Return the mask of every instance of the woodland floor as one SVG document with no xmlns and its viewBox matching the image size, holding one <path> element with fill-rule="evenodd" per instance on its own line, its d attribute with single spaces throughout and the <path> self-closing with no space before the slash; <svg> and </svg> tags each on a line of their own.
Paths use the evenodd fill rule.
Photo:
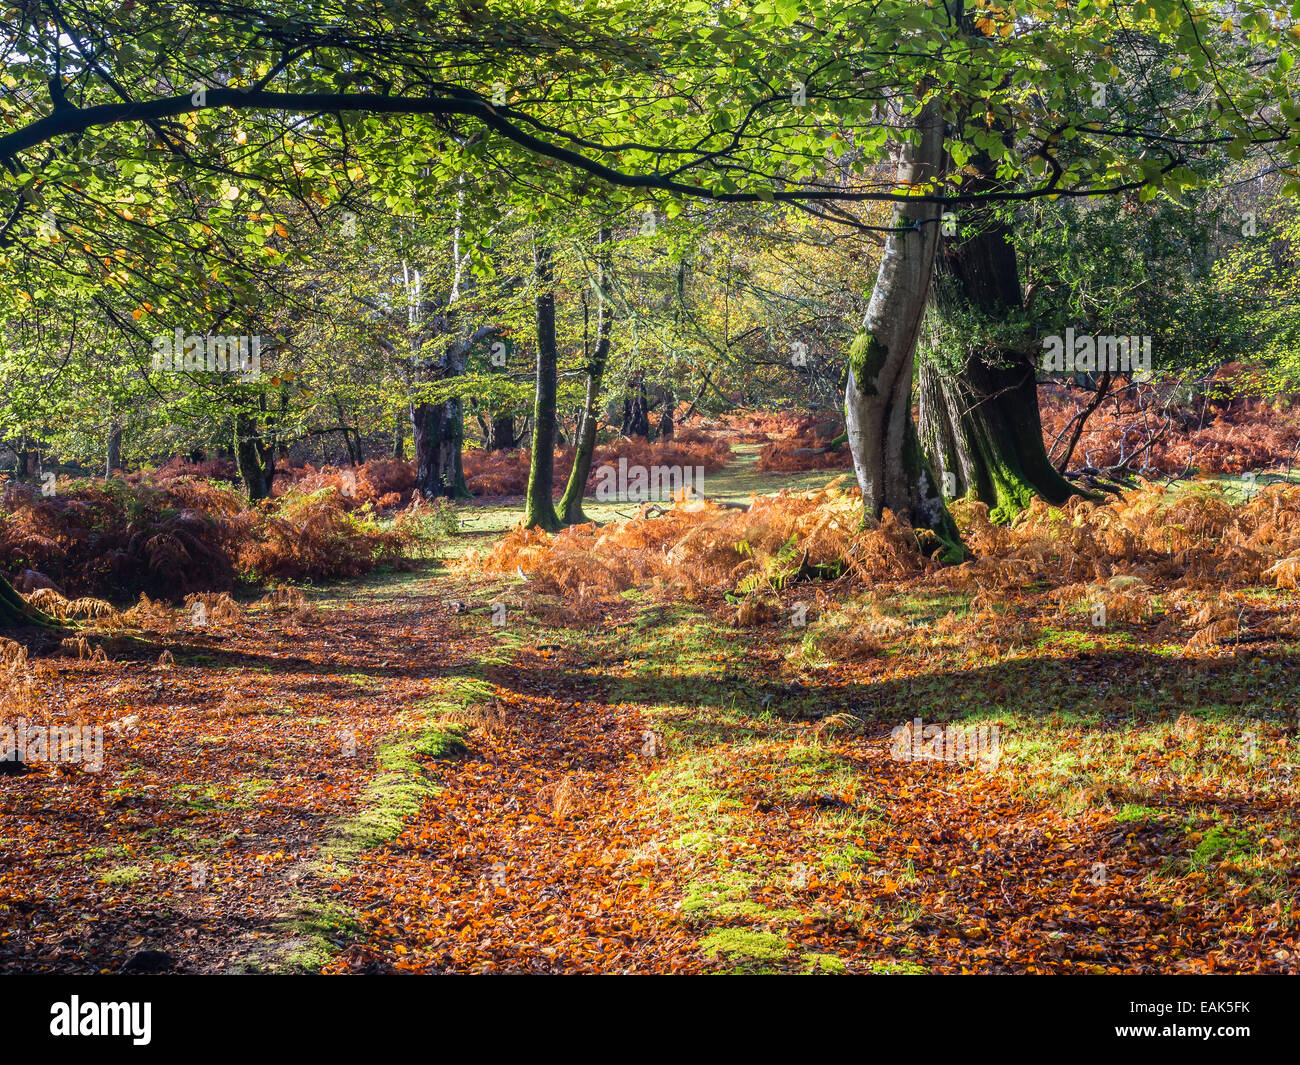
<svg viewBox="0 0 1300 1065">
<path fill-rule="evenodd" d="M 1300 765 L 1294 741 L 1300 686 L 1296 644 L 1255 644 L 1184 658 L 1141 623 L 1095 633 L 1047 625 L 1029 647 L 899 646 L 864 666 L 818 662 L 801 655 L 803 633 L 788 626 L 739 629 L 700 608 L 628 592 L 599 615 L 566 618 L 563 606 L 432 565 L 308 593 L 316 614 L 300 618 L 257 607 L 225 625 L 151 635 L 146 646 L 102 640 L 109 662 L 49 658 L 37 694 L 54 718 L 109 726 L 102 773 L 45 767 L 0 781 L 0 971 L 651 972 L 1300 972 Z M 1000 726 L 1004 757 L 995 773 L 956 763 L 893 760 L 889 730 L 913 718 Z M 896 588 L 891 605 L 908 623 L 969 608 L 969 596 Z M 509 508 L 469 508 L 461 549 L 518 520 Z M 1261 588 L 1242 597 L 1245 612 L 1296 612 L 1296 593 Z M 724 499 L 754 489 L 749 453 L 707 491 Z M 825 483 L 824 473 L 762 477 L 764 484 Z M 493 602 L 506 603 L 505 625 L 494 624 Z M 1018 612 L 1039 610 L 1030 588 Z"/>
</svg>

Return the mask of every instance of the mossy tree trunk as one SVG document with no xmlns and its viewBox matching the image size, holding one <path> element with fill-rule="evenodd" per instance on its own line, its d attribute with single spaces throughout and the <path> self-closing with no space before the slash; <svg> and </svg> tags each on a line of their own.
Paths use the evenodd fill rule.
<svg viewBox="0 0 1300 1065">
<path fill-rule="evenodd" d="M 537 337 L 536 382 L 531 458 L 523 524 L 527 528 L 541 528 L 550 532 L 558 530 L 561 524 L 555 510 L 553 498 L 558 359 L 555 328 L 555 300 L 552 275 L 552 248 L 539 237 L 534 245 L 534 263 L 536 287 L 535 312 Z"/>
<path fill-rule="evenodd" d="M 580 417 L 573 465 L 559 508 L 566 524 L 577 524 L 587 521 L 582 504 L 593 459 L 599 418 L 599 399 L 611 344 L 613 313 L 605 294 L 611 271 L 610 252 L 611 230 L 603 227 L 599 234 L 596 283 L 598 303 L 598 316 L 596 342 L 587 366 L 584 405 Z"/>
<path fill-rule="evenodd" d="M 462 462 L 463 420 L 460 401 L 456 399 L 440 403 L 412 404 L 410 413 L 416 465 L 415 487 L 425 499 L 440 498 L 472 498 L 464 476 Z"/>
<path fill-rule="evenodd" d="M 886 509 L 909 521 L 928 549 L 943 549 L 951 558 L 962 554 L 959 535 L 920 447 L 911 413 L 914 356 L 930 287 L 939 232 L 939 205 L 919 200 L 896 207 L 861 333 L 851 346 L 845 400 L 847 436 L 863 498 L 864 519 L 879 519 Z M 933 105 L 926 106 L 916 119 L 917 142 L 899 148 L 895 179 L 897 187 L 910 188 L 941 176 L 944 168 L 943 122 Z"/>
<path fill-rule="evenodd" d="M 1006 338 L 1022 319 L 1024 309 L 1015 251 L 1006 223 L 985 208 L 962 217 L 963 237 L 945 242 L 937 260 L 931 307 L 931 351 L 920 360 L 920 433 L 924 449 L 948 495 L 972 495 L 989 506 L 993 520 L 1010 520 L 1037 496 L 1058 505 L 1079 491 L 1051 465 L 1043 442 L 1032 348 L 1023 341 L 999 340 L 999 326 Z M 972 185 L 992 186 L 991 179 L 975 180 Z M 985 159 L 988 174 L 993 164 Z"/>
<path fill-rule="evenodd" d="M 57 631 L 61 627 L 58 622 L 26 601 L 5 577 L 0 576 L 0 630 L 14 629 L 23 626 L 33 626 Z"/>
<path fill-rule="evenodd" d="M 254 502 L 270 497 L 274 473 L 274 448 L 263 439 L 254 415 L 249 410 L 241 410 L 236 413 L 234 446 L 237 466 L 250 500 Z"/>
</svg>

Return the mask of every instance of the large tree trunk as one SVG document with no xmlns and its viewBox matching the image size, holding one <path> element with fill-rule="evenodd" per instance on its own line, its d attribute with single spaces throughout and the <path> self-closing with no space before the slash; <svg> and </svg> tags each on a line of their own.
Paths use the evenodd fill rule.
<svg viewBox="0 0 1300 1065">
<path fill-rule="evenodd" d="M 637 437 L 648 438 L 650 431 L 648 411 L 648 399 L 643 375 L 638 373 L 631 383 L 632 392 L 624 401 L 624 411 L 621 429 L 623 435 L 630 438 Z"/>
<path fill-rule="evenodd" d="M 863 500 L 864 519 L 879 519 L 886 509 L 907 520 L 919 532 L 925 549 L 946 547 L 949 558 L 962 555 L 959 535 L 943 501 L 941 491 L 921 451 L 911 413 L 913 360 L 930 286 L 939 234 L 939 206 L 922 200 L 896 207 L 862 330 L 851 347 L 845 399 L 847 435 Z M 916 120 L 917 143 L 901 146 L 897 163 L 896 186 L 904 190 L 941 176 L 945 163 L 942 120 L 933 104 L 926 106 Z"/>
<path fill-rule="evenodd" d="M 583 511 L 582 502 L 593 459 L 599 416 L 599 398 L 611 344 L 613 313 L 604 293 L 609 282 L 611 230 L 602 227 L 599 234 L 598 268 L 596 281 L 598 292 L 598 319 L 596 344 L 587 368 L 585 398 L 576 435 L 577 442 L 573 465 L 560 505 L 560 511 L 566 524 L 578 524 L 588 520 Z"/>
<path fill-rule="evenodd" d="M 254 417 L 248 411 L 242 410 L 236 413 L 235 426 L 235 452 L 237 465 L 251 503 L 270 497 L 274 474 L 273 449 L 262 440 Z"/>
<path fill-rule="evenodd" d="M 668 389 L 665 393 L 663 413 L 658 428 L 658 440 L 671 440 L 675 434 L 674 410 L 676 400 L 672 390 Z"/>
<path fill-rule="evenodd" d="M 507 415 L 493 415 L 490 425 L 489 450 L 506 450 L 514 448 L 517 443 L 513 416 Z"/>
<path fill-rule="evenodd" d="M 427 499 L 439 497 L 454 498 L 471 498 L 464 476 L 461 459 L 462 451 L 463 422 L 459 415 L 459 402 L 438 404 L 416 404 L 411 406 L 411 418 L 416 464 L 415 488 Z"/>
<path fill-rule="evenodd" d="M 973 347 L 962 339 L 962 331 L 970 332 L 970 322 L 987 323 L 989 335 L 1023 308 L 1015 251 L 1007 227 L 987 208 L 964 218 L 971 237 L 946 243 L 936 266 L 932 304 L 931 351 L 920 362 L 920 430 L 922 443 L 947 493 L 957 496 L 970 494 L 990 507 L 992 520 L 1010 520 L 1037 496 L 1058 505 L 1079 492 L 1051 465 L 1043 443 L 1033 356 L 1021 346 Z"/>
<path fill-rule="evenodd" d="M 561 524 L 554 507 L 553 496 L 555 426 L 556 415 L 558 354 L 556 342 L 554 293 L 552 282 L 552 250 L 539 236 L 534 249 L 537 294 L 535 300 L 537 336 L 536 387 L 530 471 L 523 524 L 527 528 L 541 528 L 552 532 L 558 530 Z"/>
</svg>

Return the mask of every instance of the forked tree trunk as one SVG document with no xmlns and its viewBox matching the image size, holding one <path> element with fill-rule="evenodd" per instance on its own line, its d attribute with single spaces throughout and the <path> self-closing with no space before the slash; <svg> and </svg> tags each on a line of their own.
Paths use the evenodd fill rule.
<svg viewBox="0 0 1300 1065">
<path fill-rule="evenodd" d="M 573 465 L 560 505 L 560 511 L 566 524 L 578 524 L 588 521 L 583 511 L 582 502 L 593 459 L 599 416 L 599 398 L 611 344 L 613 313 L 605 294 L 611 266 L 609 252 L 611 230 L 602 227 L 599 234 L 598 266 L 597 271 L 598 307 L 597 341 L 586 371 L 585 399 L 576 435 L 577 441 Z"/>
<path fill-rule="evenodd" d="M 556 532 L 561 524 L 553 502 L 555 423 L 556 418 L 558 357 L 555 329 L 555 302 L 552 278 L 552 250 L 539 236 L 534 249 L 536 286 L 535 308 L 537 335 L 536 385 L 530 471 L 525 504 L 524 527 Z"/>
<path fill-rule="evenodd" d="M 863 500 L 865 519 L 879 519 L 886 509 L 909 522 L 918 533 L 926 550 L 944 548 L 948 558 L 963 555 L 959 535 L 942 499 L 941 490 L 921 451 L 911 411 L 914 354 L 929 292 L 939 234 L 939 205 L 920 200 L 895 208 L 892 231 L 886 241 L 861 334 L 851 346 L 845 399 L 847 435 Z M 901 146 L 895 178 L 897 188 L 906 189 L 941 177 L 944 167 L 943 122 L 933 104 L 927 105 L 914 122 L 917 142 Z"/>
<path fill-rule="evenodd" d="M 985 209 L 963 220 L 975 233 L 961 241 L 947 242 L 937 261 L 931 309 L 934 343 L 947 349 L 930 352 L 920 364 L 920 430 L 923 446 L 948 496 L 972 495 L 989 506 L 993 521 L 1010 520 L 1037 496 L 1057 505 L 1079 491 L 1052 467 L 1043 442 L 1033 357 L 1021 346 L 1002 345 L 971 351 L 951 323 L 988 322 L 991 334 L 1023 307 L 1016 257 L 1006 224 Z"/>
</svg>

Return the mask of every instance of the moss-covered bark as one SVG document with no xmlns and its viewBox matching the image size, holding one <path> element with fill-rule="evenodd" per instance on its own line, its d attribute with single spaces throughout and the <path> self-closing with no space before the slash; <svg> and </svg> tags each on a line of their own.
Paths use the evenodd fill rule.
<svg viewBox="0 0 1300 1065">
<path fill-rule="evenodd" d="M 0 575 L 0 630 L 14 629 L 23 626 L 33 626 L 46 629 L 57 630 L 63 627 L 55 620 L 26 601 L 17 591 L 8 580 Z"/>
<path fill-rule="evenodd" d="M 954 559 L 963 554 L 958 533 L 920 447 L 911 414 L 914 355 L 933 273 L 940 210 L 936 204 L 919 201 L 898 206 L 894 213 L 862 330 L 848 352 L 849 371 L 845 394 L 846 432 L 863 501 L 864 520 L 879 519 L 887 509 L 911 523 L 924 547 Z M 916 119 L 918 139 L 901 149 L 895 178 L 900 186 L 914 187 L 932 180 L 944 170 L 943 121 L 932 104 Z"/>
<path fill-rule="evenodd" d="M 993 520 L 1009 520 L 1039 497 L 1057 505 L 1079 491 L 1052 467 L 1043 444 L 1032 346 L 1014 334 L 1025 332 L 1024 309 L 1016 256 L 1007 223 L 987 207 L 967 211 L 960 218 L 960 237 L 944 239 L 936 261 L 929 326 L 920 369 L 920 431 L 922 444 L 945 488 L 955 496 L 971 495 L 989 505 Z M 971 191 L 986 192 L 995 187 L 993 162 L 981 154 L 965 184 Z"/>
<path fill-rule="evenodd" d="M 251 412 L 242 410 L 236 414 L 234 446 L 237 466 L 251 502 L 270 497 L 274 473 L 273 447 L 263 440 L 256 420 Z"/>
<path fill-rule="evenodd" d="M 552 251 L 539 239 L 534 248 L 536 293 L 535 310 L 537 338 L 536 384 L 531 462 L 525 505 L 524 526 L 554 532 L 562 526 L 553 503 L 554 449 L 556 419 L 558 351 L 556 343 L 554 293 L 552 281 Z"/>
<path fill-rule="evenodd" d="M 596 282 L 598 293 L 598 318 L 596 344 L 587 367 L 584 405 L 578 430 L 574 461 L 559 508 L 565 524 L 578 524 L 587 521 L 582 502 L 593 459 L 599 415 L 599 401 L 604 372 L 611 345 L 613 315 L 604 294 L 609 280 L 611 230 L 602 227 L 599 234 L 598 269 Z"/>
<path fill-rule="evenodd" d="M 442 403 L 413 405 L 411 409 L 413 440 L 417 469 L 415 487 L 426 499 L 439 497 L 467 499 L 472 497 L 465 479 L 462 465 L 463 419 L 460 399 L 453 399 Z"/>
</svg>

